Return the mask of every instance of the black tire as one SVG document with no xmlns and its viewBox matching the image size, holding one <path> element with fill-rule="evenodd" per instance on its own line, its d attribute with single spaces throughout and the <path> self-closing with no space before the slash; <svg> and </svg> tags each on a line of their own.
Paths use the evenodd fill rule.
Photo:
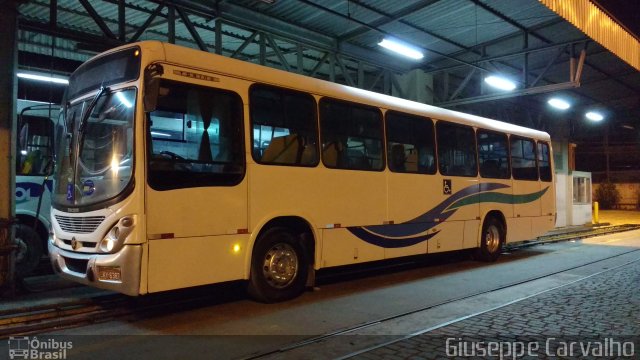
<svg viewBox="0 0 640 360">
<path fill-rule="evenodd" d="M 481 261 L 490 262 L 496 261 L 502 251 L 502 248 L 505 241 L 505 230 L 503 224 L 499 220 L 492 216 L 488 216 L 485 220 L 483 224 L 480 242 L 480 247 L 475 251 L 474 258 Z"/>
<path fill-rule="evenodd" d="M 268 230 L 258 238 L 253 250 L 250 277 L 248 288 L 249 295 L 259 301 L 267 303 L 279 302 L 291 299 L 301 294 L 304 290 L 308 272 L 308 263 L 301 244 L 301 237 L 296 235 L 288 228 L 276 227 Z"/>
<path fill-rule="evenodd" d="M 15 241 L 18 248 L 15 254 L 15 258 L 16 262 L 15 267 L 15 274 L 17 279 L 21 279 L 31 274 L 38 266 L 43 255 L 43 242 L 42 240 L 34 229 L 28 226 L 19 224 L 15 228 Z"/>
</svg>

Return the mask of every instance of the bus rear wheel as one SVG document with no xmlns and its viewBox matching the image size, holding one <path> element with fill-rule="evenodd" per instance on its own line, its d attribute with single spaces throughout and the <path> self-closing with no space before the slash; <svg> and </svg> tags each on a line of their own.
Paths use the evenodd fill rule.
<svg viewBox="0 0 640 360">
<path fill-rule="evenodd" d="M 492 216 L 485 218 L 482 230 L 480 242 L 480 246 L 475 253 L 475 259 L 482 261 L 491 262 L 496 261 L 502 251 L 502 247 L 505 240 L 505 232 L 503 224 L 499 220 Z"/>
<path fill-rule="evenodd" d="M 300 238 L 287 228 L 277 227 L 268 230 L 259 237 L 253 251 L 250 278 L 248 286 L 248 293 L 256 300 L 267 303 L 283 301 L 296 297 L 304 290 L 308 269 L 307 260 L 300 242 Z"/>
</svg>

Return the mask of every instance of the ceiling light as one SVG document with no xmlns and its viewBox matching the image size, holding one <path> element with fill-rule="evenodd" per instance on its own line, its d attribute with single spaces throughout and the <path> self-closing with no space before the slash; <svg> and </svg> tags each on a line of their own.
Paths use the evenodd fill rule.
<svg viewBox="0 0 640 360">
<path fill-rule="evenodd" d="M 405 43 L 399 41 L 394 39 L 385 38 L 377 44 L 378 45 L 390 50 L 407 57 L 417 60 L 422 59 L 424 56 L 421 50 L 415 47 Z"/>
<path fill-rule="evenodd" d="M 501 90 L 510 91 L 514 90 L 516 88 L 516 84 L 510 80 L 506 78 L 492 75 L 487 77 L 484 80 L 485 82 L 493 87 L 497 88 Z"/>
<path fill-rule="evenodd" d="M 17 73 L 17 77 L 27 79 L 39 81 L 49 82 L 61 84 L 68 84 L 68 80 L 64 78 L 55 77 L 51 76 L 46 76 L 29 73 Z"/>
<path fill-rule="evenodd" d="M 559 98 L 553 98 L 549 100 L 548 99 L 548 104 L 555 108 L 563 110 L 566 110 L 570 108 L 570 104 L 566 101 Z"/>
<path fill-rule="evenodd" d="M 601 113 L 592 111 L 585 113 L 586 118 L 590 120 L 598 122 L 603 120 L 604 118 L 604 117 Z"/>
</svg>

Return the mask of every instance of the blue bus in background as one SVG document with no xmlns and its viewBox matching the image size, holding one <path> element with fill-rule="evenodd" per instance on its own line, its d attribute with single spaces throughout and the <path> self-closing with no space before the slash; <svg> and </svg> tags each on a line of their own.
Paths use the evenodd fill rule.
<svg viewBox="0 0 640 360">
<path fill-rule="evenodd" d="M 46 253 L 50 224 L 50 212 L 51 194 L 53 183 L 49 176 L 53 172 L 54 149 L 54 129 L 60 109 L 58 105 L 21 100 L 18 100 L 17 110 L 18 118 L 16 137 L 17 144 L 16 159 L 16 180 L 15 197 L 17 225 L 15 229 L 15 237 L 18 248 L 16 255 L 16 278 L 22 278 L 32 273 L 38 266 L 42 257 Z"/>
</svg>

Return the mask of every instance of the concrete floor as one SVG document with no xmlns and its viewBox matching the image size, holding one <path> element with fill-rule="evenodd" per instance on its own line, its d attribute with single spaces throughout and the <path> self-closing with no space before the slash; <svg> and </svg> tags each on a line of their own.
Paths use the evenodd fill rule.
<svg viewBox="0 0 640 360">
<path fill-rule="evenodd" d="M 576 241 L 542 245 L 503 255 L 498 262 L 489 264 L 469 261 L 458 256 L 435 264 L 397 270 L 375 270 L 364 276 L 338 278 L 322 282 L 317 290 L 285 303 L 266 305 L 253 302 L 241 297 L 233 297 L 208 305 L 187 309 L 175 309 L 165 314 L 142 317 L 132 317 L 90 326 L 56 332 L 55 335 L 85 335 L 71 337 L 77 344 L 68 358 L 117 358 L 121 356 L 159 359 L 187 355 L 191 358 L 242 358 L 255 353 L 280 349 L 290 343 L 368 323 L 375 320 L 417 310 L 422 316 L 410 320 L 385 323 L 377 327 L 381 336 L 406 334 L 446 315 L 470 314 L 485 302 L 481 299 L 451 307 L 447 312 L 437 311 L 435 315 L 423 314 L 423 309 L 476 293 L 519 282 L 625 253 L 640 248 L 640 230 L 621 233 Z M 582 269 L 537 285 L 553 287 L 560 281 L 572 279 L 592 270 Z M 506 294 L 503 298 L 494 296 L 491 301 L 504 301 L 524 291 L 520 289 Z M 329 348 L 310 349 L 321 358 L 332 358 L 328 354 Z M 218 285 L 210 288 L 213 293 L 223 291 Z M 607 213 L 608 219 L 615 219 L 618 214 Z M 182 336 L 134 336 L 130 335 L 178 335 Z M 623 212 L 623 219 L 630 219 L 630 213 Z M 317 357 L 307 353 L 305 358 Z M 183 290 L 183 295 L 188 296 L 188 290 Z"/>
<path fill-rule="evenodd" d="M 609 223 L 612 225 L 635 224 L 640 224 L 640 211 L 632 210 L 600 210 L 599 215 L 599 223 Z"/>
</svg>

